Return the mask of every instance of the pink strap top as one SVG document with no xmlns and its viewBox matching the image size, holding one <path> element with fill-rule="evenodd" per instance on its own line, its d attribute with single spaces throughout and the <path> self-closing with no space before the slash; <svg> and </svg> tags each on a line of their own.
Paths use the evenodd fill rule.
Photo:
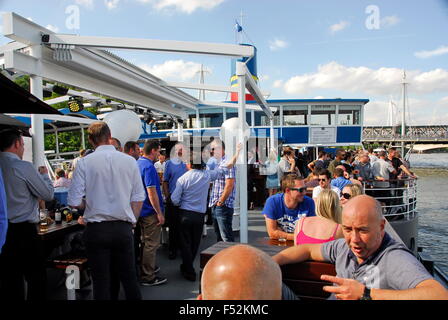
<svg viewBox="0 0 448 320">
<path fill-rule="evenodd" d="M 301 220 L 300 230 L 297 236 L 296 240 L 297 244 L 317 244 L 324 243 L 335 240 L 335 238 L 339 225 L 337 225 L 332 236 L 330 238 L 326 239 L 320 239 L 307 236 L 303 231 L 303 227 L 304 221 L 307 218 L 303 217 Z"/>
</svg>

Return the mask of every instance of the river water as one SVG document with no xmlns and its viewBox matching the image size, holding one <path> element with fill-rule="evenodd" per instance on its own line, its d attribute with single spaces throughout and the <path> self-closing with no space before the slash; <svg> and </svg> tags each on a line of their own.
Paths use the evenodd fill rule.
<svg viewBox="0 0 448 320">
<path fill-rule="evenodd" d="M 448 173 L 448 153 L 434 153 L 432 154 L 411 154 L 410 160 L 411 164 L 411 169 L 419 176 L 418 185 L 418 201 L 419 223 L 418 246 L 423 247 L 425 252 L 431 255 L 435 260 L 437 265 L 448 275 Z"/>
</svg>

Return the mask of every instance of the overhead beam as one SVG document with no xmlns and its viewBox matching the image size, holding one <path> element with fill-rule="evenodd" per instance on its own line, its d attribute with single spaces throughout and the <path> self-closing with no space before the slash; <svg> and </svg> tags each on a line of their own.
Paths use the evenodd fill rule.
<svg viewBox="0 0 448 320">
<path fill-rule="evenodd" d="M 71 35 L 55 34 L 50 32 L 48 41 L 43 42 L 49 44 L 61 44 L 97 48 L 132 49 L 180 53 L 199 54 L 225 56 L 234 58 L 245 57 L 252 57 L 254 54 L 254 48 L 250 46 L 246 46 L 230 44 L 208 43 L 180 41 L 165 40 L 147 39 L 118 38 L 114 37 L 81 36 Z"/>
<path fill-rule="evenodd" d="M 165 85 L 169 87 L 174 87 L 188 89 L 204 90 L 208 91 L 225 92 L 236 92 L 238 91 L 237 87 L 214 85 L 192 83 L 174 82 L 164 82 L 163 85 Z"/>
<path fill-rule="evenodd" d="M 236 109 L 238 108 L 238 104 L 234 103 L 224 102 L 204 101 L 200 101 L 200 104 L 209 106 L 216 107 L 232 108 Z M 258 105 L 246 104 L 245 108 L 249 110 L 262 111 L 264 110 Z M 277 107 L 269 107 L 270 111 L 274 113 L 277 111 Z"/>
<path fill-rule="evenodd" d="M 43 119 L 48 120 L 59 121 L 71 123 L 84 124 L 90 124 L 99 120 L 88 119 L 81 117 L 67 116 L 66 114 L 65 116 L 61 115 L 41 115 Z M 29 114 L 8 114 L 9 116 L 26 117 L 30 117 L 33 115 Z"/>
<path fill-rule="evenodd" d="M 126 101 L 130 103 L 148 107 L 162 113 L 169 114 L 185 119 L 186 115 L 185 111 L 173 107 L 166 103 L 150 98 L 150 93 L 146 93 L 142 86 L 139 93 L 134 87 L 134 89 L 127 87 L 125 81 L 121 85 L 113 83 L 112 77 L 109 82 L 105 81 L 98 81 L 82 70 L 69 69 L 60 65 L 57 65 L 46 60 L 41 60 L 39 64 L 36 59 L 32 57 L 15 51 L 5 52 L 5 68 L 13 70 L 41 76 L 44 78 L 68 84 L 87 90 L 94 88 L 98 92 L 104 95 Z M 123 75 L 122 80 L 125 80 Z"/>
<path fill-rule="evenodd" d="M 237 74 L 244 74 L 245 76 L 245 80 L 246 88 L 254 98 L 255 100 L 269 118 L 271 121 L 274 117 L 265 99 L 264 98 L 262 93 L 257 84 L 253 78 L 252 75 L 248 69 L 246 64 L 241 62 L 237 62 Z"/>
</svg>

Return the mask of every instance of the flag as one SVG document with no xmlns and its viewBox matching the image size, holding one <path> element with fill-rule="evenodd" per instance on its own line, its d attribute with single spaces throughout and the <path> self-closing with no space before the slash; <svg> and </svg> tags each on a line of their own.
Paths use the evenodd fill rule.
<svg viewBox="0 0 448 320">
<path fill-rule="evenodd" d="M 237 32 L 241 32 L 242 30 L 242 26 L 237 22 L 239 21 L 236 21 L 235 28 Z"/>
</svg>

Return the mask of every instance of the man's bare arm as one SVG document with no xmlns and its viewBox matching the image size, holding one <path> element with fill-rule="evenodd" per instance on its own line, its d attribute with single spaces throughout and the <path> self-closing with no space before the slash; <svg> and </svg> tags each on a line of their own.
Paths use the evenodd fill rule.
<svg viewBox="0 0 448 320">
<path fill-rule="evenodd" d="M 156 189 L 155 187 L 147 187 L 147 189 L 149 200 L 152 206 L 156 212 L 157 213 L 157 217 L 159 221 L 158 225 L 161 225 L 165 223 L 165 219 L 162 211 L 160 205 L 159 200 Z"/>
<path fill-rule="evenodd" d="M 375 289 L 371 289 L 371 296 L 373 300 L 448 300 L 448 292 L 438 281 L 431 279 L 420 282 L 416 287 L 412 289 L 402 290 L 391 290 Z"/>
<path fill-rule="evenodd" d="M 276 220 L 265 217 L 267 231 L 270 238 L 273 239 L 278 239 L 283 238 L 289 240 L 294 240 L 294 234 L 285 232 L 279 227 Z"/>
<path fill-rule="evenodd" d="M 325 261 L 323 257 L 321 252 L 321 248 L 322 244 L 303 244 L 298 246 L 290 247 L 273 256 L 274 261 L 276 261 L 279 265 L 283 265 L 288 264 L 297 263 L 309 260 L 318 261 L 322 262 Z"/>
<path fill-rule="evenodd" d="M 225 186 L 222 194 L 220 198 L 219 197 L 219 202 L 224 203 L 231 193 L 233 189 L 235 181 L 235 179 L 233 178 L 227 178 L 225 182 Z"/>
</svg>

